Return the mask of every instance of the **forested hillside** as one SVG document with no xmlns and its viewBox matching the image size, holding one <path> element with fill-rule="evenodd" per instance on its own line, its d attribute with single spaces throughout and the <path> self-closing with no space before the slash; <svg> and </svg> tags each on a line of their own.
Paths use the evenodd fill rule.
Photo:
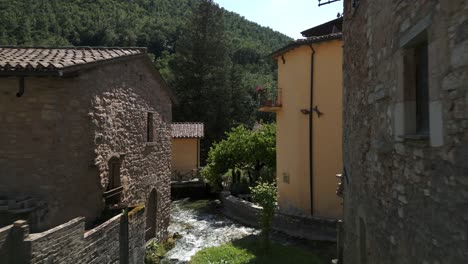
<svg viewBox="0 0 468 264">
<path fill-rule="evenodd" d="M 158 56 L 165 50 L 174 51 L 174 46 L 190 19 L 193 8 L 198 6 L 201 0 L 1 0 L 0 5 L 0 45 L 50 45 L 63 46 L 67 45 L 84 46 L 141 46 L 148 47 L 149 51 Z M 235 50 L 241 47 L 250 47 L 262 53 L 267 53 L 280 46 L 289 40 L 287 36 L 244 19 L 235 13 L 225 11 L 225 21 L 226 35 L 231 50 Z"/>
<path fill-rule="evenodd" d="M 255 121 L 262 119 L 267 122 L 273 120 L 273 114 L 257 113 L 255 86 L 276 87 L 276 65 L 268 56 L 272 51 L 284 45 L 290 40 L 287 36 L 249 21 L 238 15 L 220 8 L 210 0 L 7 0 L 0 0 L 0 45 L 47 46 L 135 46 L 146 47 L 156 66 L 174 91 L 180 102 L 174 108 L 174 121 L 196 121 L 205 123 L 206 133 L 203 152 L 206 153 L 212 142 L 221 139 L 230 128 L 239 124 L 253 125 Z"/>
</svg>

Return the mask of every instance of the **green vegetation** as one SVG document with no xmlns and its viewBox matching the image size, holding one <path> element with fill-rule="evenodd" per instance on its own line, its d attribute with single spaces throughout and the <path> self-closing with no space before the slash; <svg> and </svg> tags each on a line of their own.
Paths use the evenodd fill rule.
<svg viewBox="0 0 468 264">
<path fill-rule="evenodd" d="M 191 258 L 190 264 L 215 263 L 223 263 L 235 264 L 250 263 L 256 256 L 245 249 L 236 247 L 232 244 L 228 243 L 217 247 L 212 247 L 204 249 L 196 253 L 197 254 Z"/>
<path fill-rule="evenodd" d="M 145 258 L 145 264 L 157 264 L 161 263 L 168 251 L 172 249 L 175 245 L 175 241 L 173 238 L 169 237 L 163 242 L 157 243 L 159 242 L 154 241 L 150 242 L 146 247 Z"/>
<path fill-rule="evenodd" d="M 254 238 L 245 238 L 234 242 L 215 247 L 207 248 L 200 251 L 195 254 L 189 263 L 192 264 L 204 264 L 208 263 L 219 264 L 276 264 L 292 263 L 297 264 L 324 264 L 329 262 L 320 258 L 316 255 L 307 250 L 298 247 L 282 245 L 277 243 L 272 243 L 270 252 L 265 252 L 258 241 Z"/>
<path fill-rule="evenodd" d="M 149 51 L 159 57 L 163 51 L 175 52 L 175 44 L 182 34 L 191 19 L 192 9 L 197 7 L 204 0 L 77 0 L 73 1 L 63 0 L 10 0 L 0 2 L 0 45 L 63 45 L 86 46 L 139 46 L 148 47 Z M 262 27 L 255 23 L 248 21 L 239 15 L 222 9 L 225 16 L 225 25 L 229 48 L 234 53 L 243 47 L 257 50 L 262 54 L 266 54 L 286 43 L 290 38 L 269 28 Z"/>
<path fill-rule="evenodd" d="M 252 127 L 256 120 L 262 118 L 268 121 L 272 121 L 272 115 L 260 116 L 257 112 L 257 95 L 254 88 L 258 85 L 265 83 L 276 83 L 275 65 L 271 59 L 265 57 L 266 53 L 261 53 L 254 46 L 238 41 L 235 47 L 228 32 L 229 17 L 226 13 L 210 0 L 204 0 L 192 13 L 191 21 L 176 43 L 175 54 L 169 55 L 158 61 L 162 65 L 168 65 L 169 69 L 165 74 L 170 86 L 174 88 L 179 101 L 178 105 L 174 110 L 174 120 L 183 121 L 205 121 L 205 139 L 202 148 L 205 152 L 212 142 L 219 141 L 230 128 L 242 124 Z"/>
<path fill-rule="evenodd" d="M 78 0 L 74 1 L 62 0 L 10 0 L 0 2 L 0 45 L 85 46 L 137 46 L 146 47 L 156 66 L 179 98 L 179 103 L 174 109 L 174 121 L 198 121 L 205 122 L 206 139 L 202 142 L 202 162 L 206 157 L 207 151 L 213 142 L 220 140 L 231 127 L 242 124 L 252 127 L 256 120 L 262 119 L 266 122 L 273 121 L 274 117 L 271 113 L 257 113 L 255 86 L 270 84 L 276 86 L 276 65 L 267 55 L 274 50 L 286 44 L 290 38 L 278 32 L 251 22 L 236 14 L 220 8 L 210 0 Z"/>
<path fill-rule="evenodd" d="M 275 124 L 263 124 L 257 129 L 253 131 L 242 125 L 234 128 L 227 134 L 227 138 L 213 145 L 210 150 L 208 156 L 207 165 L 202 171 L 202 175 L 211 185 L 215 189 L 220 190 L 222 186 L 232 182 L 233 187 L 246 181 L 242 179 L 248 179 L 247 188 L 248 192 L 248 184 L 253 185 L 261 178 L 265 181 L 271 182 L 274 181 L 274 172 L 276 161 L 276 128 Z"/>
<path fill-rule="evenodd" d="M 228 129 L 232 118 L 230 114 L 230 103 L 231 95 L 229 87 L 229 59 L 224 27 L 224 15 L 221 9 L 214 5 L 209 1 L 202 1 L 198 8 L 194 9 L 190 25 L 180 38 L 176 45 L 177 52 L 169 63 L 172 75 L 169 79 L 170 85 L 174 88 L 180 102 L 174 113 L 174 119 L 183 121 L 202 120 L 207 121 L 205 125 L 205 136 L 209 139 L 215 139 L 221 134 Z"/>
<path fill-rule="evenodd" d="M 272 222 L 276 210 L 277 204 L 277 191 L 275 183 L 262 182 L 255 186 L 256 187 L 251 188 L 253 201 L 261 206 L 262 208 L 261 214 L 259 216 L 259 222 L 262 232 L 262 241 L 266 249 L 270 249 L 270 234 Z"/>
</svg>

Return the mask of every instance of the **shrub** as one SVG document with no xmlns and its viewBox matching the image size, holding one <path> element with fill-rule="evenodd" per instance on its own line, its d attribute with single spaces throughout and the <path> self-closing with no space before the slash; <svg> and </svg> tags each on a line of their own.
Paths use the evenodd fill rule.
<svg viewBox="0 0 468 264">
<path fill-rule="evenodd" d="M 175 239 L 172 237 L 168 237 L 167 239 L 162 242 L 158 242 L 154 241 L 150 242 L 146 247 L 145 255 L 145 259 L 144 263 L 147 264 L 160 264 L 162 259 L 164 258 L 168 251 L 172 249 L 175 245 Z"/>
<path fill-rule="evenodd" d="M 261 228 L 262 236 L 266 247 L 270 246 L 269 245 L 269 239 L 271 228 L 273 218 L 276 210 L 277 196 L 277 190 L 275 184 L 266 182 L 261 182 L 256 186 L 251 189 L 253 201 L 262 207 L 259 219 L 259 223 Z"/>
</svg>

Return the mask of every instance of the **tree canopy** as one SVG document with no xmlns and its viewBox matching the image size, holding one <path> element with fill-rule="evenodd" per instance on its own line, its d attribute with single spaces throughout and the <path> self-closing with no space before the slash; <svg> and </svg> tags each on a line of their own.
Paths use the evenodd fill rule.
<svg viewBox="0 0 468 264">
<path fill-rule="evenodd" d="M 276 128 L 275 124 L 262 124 L 257 130 L 251 130 L 242 125 L 232 128 L 230 132 L 226 133 L 226 139 L 214 144 L 211 148 L 208 154 L 207 166 L 202 170 L 202 174 L 214 188 L 220 188 L 226 179 L 221 176 L 226 175 L 230 178 L 226 180 L 235 183 L 239 181 L 239 173 L 245 174 L 249 179 L 251 185 L 257 181 L 262 175 L 265 181 L 272 181 L 274 176 L 274 171 L 276 164 Z"/>
<path fill-rule="evenodd" d="M 191 21 L 192 10 L 196 9 L 203 0 L 47 0 L 9 0 L 0 2 L 0 45 L 43 45 L 106 46 L 135 46 L 148 47 L 149 52 L 160 57 L 164 51 L 174 52 L 175 44 L 184 30 Z M 234 54 L 238 49 L 249 48 L 256 51 L 260 54 L 267 54 L 285 44 L 290 38 L 280 33 L 247 20 L 237 14 L 221 9 L 225 16 L 225 30 L 230 53 Z"/>
</svg>

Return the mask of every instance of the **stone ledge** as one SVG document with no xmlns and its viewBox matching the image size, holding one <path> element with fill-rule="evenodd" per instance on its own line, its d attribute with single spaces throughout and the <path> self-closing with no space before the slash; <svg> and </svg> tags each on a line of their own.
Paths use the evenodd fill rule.
<svg viewBox="0 0 468 264">
<path fill-rule="evenodd" d="M 93 235 L 94 234 L 100 232 L 110 226 L 120 224 L 120 220 L 122 216 L 122 213 L 119 214 L 113 217 L 96 227 L 84 233 L 84 237 L 86 238 Z"/>
<path fill-rule="evenodd" d="M 332 220 L 310 217 L 301 217 L 289 215 L 282 213 L 276 213 L 273 222 L 272 229 L 289 235 L 295 237 L 311 240 L 329 241 L 336 242 L 336 220 Z M 226 216 L 244 224 L 257 227 L 257 215 L 261 212 L 261 207 L 249 202 L 224 193 L 220 198 L 223 205 L 222 212 Z"/>
<path fill-rule="evenodd" d="M 32 233 L 24 240 L 26 241 L 30 241 L 32 242 L 39 239 L 46 238 L 59 232 L 62 231 L 68 232 L 70 230 L 75 226 L 80 225 L 79 229 L 85 230 L 84 229 L 85 217 L 77 217 L 65 223 L 40 233 Z"/>
</svg>

